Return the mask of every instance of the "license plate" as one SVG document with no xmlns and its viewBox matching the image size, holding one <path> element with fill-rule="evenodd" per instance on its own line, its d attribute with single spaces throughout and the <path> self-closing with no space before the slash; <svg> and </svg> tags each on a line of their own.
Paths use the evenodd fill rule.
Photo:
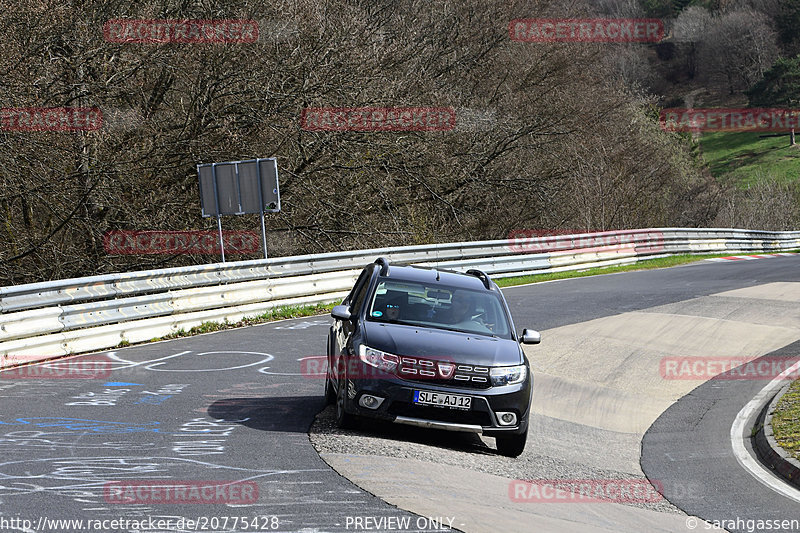
<svg viewBox="0 0 800 533">
<path fill-rule="evenodd" d="M 472 397 L 458 395 L 441 393 L 428 391 L 414 391 L 413 403 L 421 405 L 428 405 L 440 407 L 445 407 L 455 409 L 470 410 Z"/>
</svg>

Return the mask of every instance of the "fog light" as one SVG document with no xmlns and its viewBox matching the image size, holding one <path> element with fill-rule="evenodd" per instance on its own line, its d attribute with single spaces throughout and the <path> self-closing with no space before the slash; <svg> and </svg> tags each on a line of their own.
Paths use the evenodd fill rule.
<svg viewBox="0 0 800 533">
<path fill-rule="evenodd" d="M 515 413 L 511 412 L 497 412 L 496 414 L 500 425 L 506 426 L 510 426 L 515 425 L 517 421 L 517 417 Z"/>
<path fill-rule="evenodd" d="M 361 396 L 359 401 L 359 405 L 366 408 L 371 409 L 377 409 L 381 405 L 384 400 L 385 399 L 367 394 Z"/>
</svg>

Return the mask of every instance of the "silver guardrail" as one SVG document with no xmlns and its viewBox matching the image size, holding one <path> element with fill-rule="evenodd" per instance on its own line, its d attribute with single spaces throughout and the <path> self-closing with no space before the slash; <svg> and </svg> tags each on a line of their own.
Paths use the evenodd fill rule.
<svg viewBox="0 0 800 533">
<path fill-rule="evenodd" d="M 478 267 L 495 278 L 632 263 L 645 259 L 685 253 L 767 253 L 800 248 L 800 233 L 728 229 L 659 228 L 538 237 L 534 232 L 520 232 L 512 239 L 371 249 L 123 273 L 28 284 L 0 288 L 0 367 L 68 354 L 100 350 L 161 337 L 208 322 L 236 321 L 283 306 L 318 304 L 342 300 L 364 265 L 383 255 L 392 262 L 459 270 Z"/>
</svg>

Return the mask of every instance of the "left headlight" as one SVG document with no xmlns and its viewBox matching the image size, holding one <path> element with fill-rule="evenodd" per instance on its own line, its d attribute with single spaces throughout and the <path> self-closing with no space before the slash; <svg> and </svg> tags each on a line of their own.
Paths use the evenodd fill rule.
<svg viewBox="0 0 800 533">
<path fill-rule="evenodd" d="M 496 367 L 490 368 L 490 377 L 492 386 L 500 386 L 516 384 L 524 381 L 527 376 L 527 370 L 525 365 L 519 365 L 517 366 Z"/>
</svg>

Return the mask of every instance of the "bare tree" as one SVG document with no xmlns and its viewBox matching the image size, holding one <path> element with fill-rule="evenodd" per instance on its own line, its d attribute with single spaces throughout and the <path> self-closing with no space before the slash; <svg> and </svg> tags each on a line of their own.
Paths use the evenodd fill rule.
<svg viewBox="0 0 800 533">
<path fill-rule="evenodd" d="M 709 81 L 727 89 L 730 95 L 745 90 L 762 77 L 765 71 L 773 64 L 779 53 L 776 41 L 777 36 L 769 18 L 761 12 L 749 11 L 735 11 L 714 17 L 708 27 L 700 49 L 700 69 Z"/>
<path fill-rule="evenodd" d="M 655 73 L 648 59 L 648 50 L 639 46 L 634 45 L 632 46 L 619 46 L 605 57 L 610 71 L 616 73 L 626 86 L 633 88 L 641 88 L 646 89 L 650 87 L 655 79 Z"/>
<path fill-rule="evenodd" d="M 707 214 L 691 208 L 705 182 L 681 138 L 660 131 L 649 104 L 616 80 L 647 77 L 641 55 L 621 49 L 616 68 L 607 63 L 608 45 L 536 44 L 510 41 L 507 22 L 523 16 L 590 16 L 597 11 L 591 2 L 576 0 L 515 0 L 510 2 L 401 0 L 234 0 L 223 5 L 169 1 L 153 4 L 94 0 L 81 4 L 51 0 L 22 0 L 0 19 L 0 87 L 7 107 L 99 106 L 106 122 L 99 131 L 72 133 L 0 131 L 0 285 L 124 270 L 193 264 L 214 259 L 206 256 L 113 256 L 104 251 L 101 238 L 106 231 L 212 229 L 213 222 L 200 217 L 196 180 L 197 163 L 278 156 L 283 212 L 268 219 L 269 243 L 274 255 L 445 241 L 506 237 L 511 229 L 571 224 L 610 228 L 703 222 Z M 307 107 L 405 107 L 410 106 L 450 107 L 462 111 L 452 132 L 320 132 L 301 129 L 300 114 Z M 259 19 L 261 35 L 257 42 L 218 44 L 111 43 L 102 36 L 104 22 L 120 17 L 138 19 Z M 227 217 L 226 229 L 258 229 L 254 217 Z M 607 5 L 621 14 L 635 12 L 628 0 Z"/>
<path fill-rule="evenodd" d="M 775 16 L 779 12 L 781 0 L 724 0 L 719 7 L 722 12 L 744 11 L 749 10 L 758 11 L 769 16 Z"/>
<path fill-rule="evenodd" d="M 673 37 L 676 42 L 680 44 L 682 51 L 686 58 L 686 71 L 689 79 L 694 79 L 697 71 L 697 65 L 698 45 L 706 39 L 706 32 L 712 20 L 712 16 L 705 8 L 698 6 L 690 6 L 682 11 L 675 20 L 673 24 Z"/>
<path fill-rule="evenodd" d="M 767 175 L 762 174 L 755 177 L 753 182 L 743 189 L 734 189 L 729 191 L 717 216 L 716 223 L 719 227 L 731 227 L 779 231 L 796 229 L 800 223 L 800 189 L 796 183 L 782 183 Z"/>
<path fill-rule="evenodd" d="M 608 17 L 625 18 L 630 18 L 643 17 L 644 12 L 640 3 L 638 0 L 598 0 L 595 4 L 598 13 Z"/>
</svg>

